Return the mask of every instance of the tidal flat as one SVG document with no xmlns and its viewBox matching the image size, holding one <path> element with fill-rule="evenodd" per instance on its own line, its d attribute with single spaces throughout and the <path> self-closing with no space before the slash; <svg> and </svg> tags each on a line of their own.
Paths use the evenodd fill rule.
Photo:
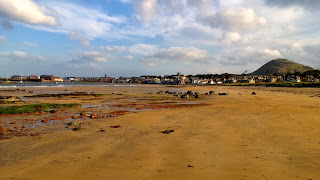
<svg viewBox="0 0 320 180">
<path fill-rule="evenodd" d="M 128 87 L 98 86 L 52 87 L 27 87 L 0 91 L 0 96 L 13 97 L 24 102 L 0 104 L 1 109 L 12 107 L 36 107 L 40 104 L 45 104 L 35 111 L 16 113 L 0 113 L 0 179 L 164 179 L 320 179 L 320 88 L 252 87 L 136 85 Z"/>
</svg>

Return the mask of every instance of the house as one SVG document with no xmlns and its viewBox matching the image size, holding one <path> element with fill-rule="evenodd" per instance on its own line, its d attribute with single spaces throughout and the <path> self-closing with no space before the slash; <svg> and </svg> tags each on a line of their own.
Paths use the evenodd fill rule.
<svg viewBox="0 0 320 180">
<path fill-rule="evenodd" d="M 158 78 L 154 78 L 154 83 L 157 84 L 161 84 L 161 80 Z"/>
<path fill-rule="evenodd" d="M 57 82 L 63 82 L 64 81 L 63 78 L 59 77 L 54 77 L 54 81 Z"/>
<path fill-rule="evenodd" d="M 192 77 L 190 78 L 191 80 L 192 85 L 193 84 L 197 84 L 199 79 L 198 77 Z"/>
<path fill-rule="evenodd" d="M 67 77 L 66 80 L 69 81 L 73 82 L 76 81 L 80 81 L 80 78 L 78 77 Z M 89 81 L 92 79 L 90 78 L 84 78 L 88 81 Z"/>
<path fill-rule="evenodd" d="M 52 75 L 41 75 L 40 78 L 41 82 L 54 82 L 54 76 Z"/>
<path fill-rule="evenodd" d="M 40 81 L 40 77 L 39 76 L 31 75 L 28 77 L 29 82 L 30 81 Z"/>
<path fill-rule="evenodd" d="M 248 83 L 255 83 L 255 79 L 254 78 L 250 78 L 249 80 L 248 78 Z"/>
<path fill-rule="evenodd" d="M 13 81 L 22 81 L 20 80 L 25 81 L 29 78 L 27 76 L 15 75 L 11 77 L 10 80 Z"/>
</svg>

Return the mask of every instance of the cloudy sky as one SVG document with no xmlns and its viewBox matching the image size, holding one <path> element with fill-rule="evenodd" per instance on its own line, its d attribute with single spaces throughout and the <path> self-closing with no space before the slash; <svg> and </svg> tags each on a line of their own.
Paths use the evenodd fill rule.
<svg viewBox="0 0 320 180">
<path fill-rule="evenodd" d="M 320 0 L 314 0 L 146 0 L 9 0 L 0 0 L 0 76 L 4 77 L 16 74 L 31 75 L 52 74 L 56 76 L 102 76 L 106 74 L 113 77 L 122 76 L 156 75 L 175 74 L 179 72 L 184 74 L 223 73 L 242 73 L 246 70 L 251 72 L 272 59 L 285 58 L 316 68 L 320 68 Z"/>
</svg>

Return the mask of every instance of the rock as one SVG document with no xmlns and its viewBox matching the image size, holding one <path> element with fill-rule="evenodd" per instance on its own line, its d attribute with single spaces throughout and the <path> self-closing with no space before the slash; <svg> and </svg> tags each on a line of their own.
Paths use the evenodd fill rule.
<svg viewBox="0 0 320 180">
<path fill-rule="evenodd" d="M 81 127 L 76 127 L 71 130 L 75 131 L 80 131 L 81 129 Z"/>
<path fill-rule="evenodd" d="M 227 92 L 223 93 L 219 93 L 219 95 L 229 95 L 229 93 Z"/>
<path fill-rule="evenodd" d="M 168 134 L 172 132 L 174 132 L 174 130 L 166 130 L 161 133 Z"/>
<path fill-rule="evenodd" d="M 45 119 L 40 121 L 43 123 L 47 123 L 48 121 L 48 119 Z"/>
<path fill-rule="evenodd" d="M 189 98 L 189 94 L 183 94 L 185 95 L 181 95 L 180 98 L 184 98 L 188 99 Z"/>
<path fill-rule="evenodd" d="M 87 111 L 86 113 L 86 111 L 82 111 L 80 114 L 80 116 L 86 116 Z"/>
<path fill-rule="evenodd" d="M 92 114 L 91 113 L 90 118 L 93 119 L 97 118 L 96 114 Z"/>
<path fill-rule="evenodd" d="M 20 122 L 18 122 L 15 120 L 14 120 L 9 124 L 18 124 Z"/>
<path fill-rule="evenodd" d="M 66 125 L 72 126 L 76 126 L 77 124 L 77 122 L 71 122 Z"/>
<path fill-rule="evenodd" d="M 197 95 L 195 95 L 195 98 L 199 98 L 199 96 Z"/>
<path fill-rule="evenodd" d="M 50 113 L 60 113 L 62 111 L 60 110 L 51 110 Z"/>
<path fill-rule="evenodd" d="M 163 94 L 163 91 L 158 91 L 160 92 L 156 92 L 156 94 Z"/>
<path fill-rule="evenodd" d="M 215 91 L 209 91 L 210 96 L 211 95 L 215 93 Z"/>
<path fill-rule="evenodd" d="M 0 128 L 0 134 L 6 134 L 7 130 L 6 128 Z"/>
<path fill-rule="evenodd" d="M 192 91 L 187 91 L 186 95 L 187 94 L 193 94 Z"/>
<path fill-rule="evenodd" d="M 120 128 L 122 126 L 118 125 L 114 125 L 116 126 L 110 126 L 110 128 Z"/>
<path fill-rule="evenodd" d="M 251 95 L 256 95 L 255 91 L 254 93 L 253 91 Z"/>
</svg>

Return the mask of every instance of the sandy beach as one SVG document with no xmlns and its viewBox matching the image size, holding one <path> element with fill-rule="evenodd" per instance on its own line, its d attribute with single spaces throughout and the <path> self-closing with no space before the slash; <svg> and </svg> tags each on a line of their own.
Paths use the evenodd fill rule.
<svg viewBox="0 0 320 180">
<path fill-rule="evenodd" d="M 12 91 L 0 91 L 1 95 L 20 97 L 29 104 L 36 103 L 79 103 L 81 106 L 53 113 L 15 115 L 9 116 L 0 116 L 0 127 L 6 130 L 4 138 L 0 140 L 0 179 L 155 179 L 314 179 L 320 179 L 320 89 L 314 88 L 235 87 L 219 86 L 175 86 L 153 85 L 139 85 L 130 87 L 81 86 L 77 87 L 45 87 L 41 88 L 29 87 Z M 42 94 L 69 93 L 72 92 L 96 92 L 102 96 L 66 97 L 47 97 L 27 98 L 23 96 Z M 167 90 L 171 92 L 199 92 L 199 98 L 182 99 L 171 94 L 163 93 Z M 14 134 L 7 129 L 20 128 L 25 124 L 27 130 L 21 134 Z M 65 125 L 71 122 L 81 125 L 81 129 L 75 130 Z M 71 118 L 78 115 L 85 110 L 88 115 L 84 118 Z M 210 91 L 216 91 L 213 95 L 204 95 Z M 229 95 L 217 95 L 227 91 Z M 161 133 L 166 130 L 174 130 L 169 133 Z M 89 118 L 93 114 L 98 118 Z M 19 123 L 12 124 L 14 120 Z"/>
</svg>

